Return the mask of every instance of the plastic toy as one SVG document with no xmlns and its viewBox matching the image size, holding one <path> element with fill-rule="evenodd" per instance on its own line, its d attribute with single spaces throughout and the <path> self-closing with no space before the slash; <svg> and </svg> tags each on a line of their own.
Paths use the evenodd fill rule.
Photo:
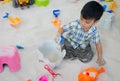
<svg viewBox="0 0 120 81">
<path fill-rule="evenodd" d="M 39 80 L 40 81 L 48 81 L 48 80 L 47 76 L 44 75 L 40 77 Z"/>
<path fill-rule="evenodd" d="M 15 18 L 15 19 L 10 16 L 9 17 L 9 13 L 6 13 L 6 15 L 2 17 L 4 18 L 8 18 L 8 19 L 10 22 L 12 26 L 14 26 L 20 23 L 21 19 L 18 17 Z"/>
<path fill-rule="evenodd" d="M 107 10 L 107 12 L 112 13 L 112 10 Z"/>
<path fill-rule="evenodd" d="M 66 53 L 66 51 L 65 50 L 61 50 L 61 46 L 54 41 L 56 40 L 48 40 L 41 42 L 38 47 L 39 61 L 41 61 L 49 65 L 50 65 L 50 67 L 54 68 L 59 66 L 63 59 Z M 62 40 L 61 42 L 63 42 Z"/>
<path fill-rule="evenodd" d="M 33 81 L 30 79 L 26 80 L 29 81 Z"/>
<path fill-rule="evenodd" d="M 57 10 L 53 10 L 53 14 L 57 19 L 60 14 L 60 10 L 59 9 Z"/>
<path fill-rule="evenodd" d="M 53 76 L 52 81 L 54 81 L 54 78 L 58 76 L 58 75 L 61 76 L 61 74 L 57 73 L 55 73 L 47 64 L 43 66 L 45 67 L 44 68 Z"/>
<path fill-rule="evenodd" d="M 59 31 L 61 27 L 61 23 L 59 19 L 57 18 L 55 18 L 52 22 L 53 26 L 54 25 Z"/>
<path fill-rule="evenodd" d="M 60 16 L 60 10 L 53 10 L 53 14 L 55 17 L 55 18 L 52 22 L 53 26 L 54 25 L 59 31 L 61 27 L 61 23 L 59 19 L 58 18 L 59 14 Z"/>
<path fill-rule="evenodd" d="M 100 1 L 111 2 L 115 0 L 113 0 L 98 0 Z"/>
<path fill-rule="evenodd" d="M 106 11 L 107 5 L 103 5 L 104 11 Z"/>
<path fill-rule="evenodd" d="M 15 46 L 19 49 L 24 49 L 24 47 L 19 45 L 17 45 Z"/>
<path fill-rule="evenodd" d="M 119 6 L 117 5 L 116 1 L 114 1 L 110 4 L 109 9 L 113 11 L 111 12 L 114 12 L 114 8 Z"/>
<path fill-rule="evenodd" d="M 97 77 L 98 77 L 100 73 L 105 72 L 105 70 L 102 66 L 98 71 L 98 69 L 91 67 L 88 68 L 84 71 L 79 73 L 81 74 L 78 75 L 78 81 L 95 81 Z"/>
<path fill-rule="evenodd" d="M 20 63 L 20 59 L 17 48 L 13 46 L 8 46 L 10 47 L 0 47 L 0 72 L 4 71 L 3 70 L 3 65 L 6 64 L 7 64 L 11 72 L 15 72 L 19 70 L 20 70 L 21 67 Z"/>
<path fill-rule="evenodd" d="M 65 41 L 64 36 L 62 36 L 61 35 L 59 44 L 63 45 Z"/>
<path fill-rule="evenodd" d="M 35 4 L 38 6 L 47 6 L 49 4 L 49 0 L 35 0 Z"/>
<path fill-rule="evenodd" d="M 1 4 L 4 4 L 10 2 L 10 0 L 1 0 L 0 1 L 2 1 Z"/>
<path fill-rule="evenodd" d="M 105 0 L 105 2 L 111 2 L 115 0 L 113 0 Z"/>
<path fill-rule="evenodd" d="M 105 10 L 107 9 L 107 5 L 103 5 L 104 11 L 109 12 L 107 13 L 112 13 L 112 10 Z"/>
<path fill-rule="evenodd" d="M 34 4 L 34 0 L 12 0 L 13 4 L 14 9 L 15 8 L 18 8 L 20 5 L 21 9 L 25 9 L 24 8 L 26 5 L 29 9 L 29 6 Z"/>
</svg>

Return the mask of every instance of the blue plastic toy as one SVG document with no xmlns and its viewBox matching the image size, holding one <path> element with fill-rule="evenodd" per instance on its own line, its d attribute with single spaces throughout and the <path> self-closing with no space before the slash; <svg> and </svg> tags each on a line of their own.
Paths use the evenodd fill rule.
<svg viewBox="0 0 120 81">
<path fill-rule="evenodd" d="M 64 36 L 61 36 L 60 44 L 63 45 L 65 40 L 64 41 Z"/>
<path fill-rule="evenodd" d="M 9 14 L 10 13 L 6 13 L 6 15 L 2 17 L 4 18 L 8 18 Z"/>
<path fill-rule="evenodd" d="M 103 5 L 104 11 L 106 11 L 107 5 Z"/>
<path fill-rule="evenodd" d="M 15 46 L 19 49 L 24 49 L 24 47 L 19 45 L 17 45 Z"/>
<path fill-rule="evenodd" d="M 107 12 L 112 13 L 113 11 L 112 10 L 108 10 Z"/>
<path fill-rule="evenodd" d="M 57 10 L 53 10 L 53 14 L 56 18 L 57 17 L 60 15 L 60 10 L 59 9 Z"/>
</svg>

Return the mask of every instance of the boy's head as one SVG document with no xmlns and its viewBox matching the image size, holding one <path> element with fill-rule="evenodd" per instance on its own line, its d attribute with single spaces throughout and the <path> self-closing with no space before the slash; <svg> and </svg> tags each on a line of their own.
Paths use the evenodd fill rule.
<svg viewBox="0 0 120 81">
<path fill-rule="evenodd" d="M 104 11 L 104 9 L 98 2 L 94 1 L 89 1 L 91 2 L 86 3 L 82 9 L 81 12 L 80 21 L 83 27 L 88 29 L 85 30 L 90 29 L 90 27 L 98 21 L 101 17 Z"/>
<path fill-rule="evenodd" d="M 95 1 L 91 1 L 86 4 L 85 5 L 82 9 L 81 12 L 81 16 L 85 19 L 94 19 L 96 21 L 100 19 L 104 11 L 103 7 L 97 2 Z"/>
</svg>

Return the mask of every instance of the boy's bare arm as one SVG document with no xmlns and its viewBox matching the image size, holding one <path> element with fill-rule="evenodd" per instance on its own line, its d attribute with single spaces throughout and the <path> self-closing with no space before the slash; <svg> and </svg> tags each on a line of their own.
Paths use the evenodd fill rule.
<svg viewBox="0 0 120 81">
<path fill-rule="evenodd" d="M 63 28 L 60 28 L 57 33 L 57 37 L 60 37 L 64 32 Z"/>
<path fill-rule="evenodd" d="M 97 54 L 98 52 L 98 58 L 101 58 L 102 56 L 102 46 L 100 42 L 96 44 Z"/>
<path fill-rule="evenodd" d="M 102 53 L 103 55 L 102 51 L 102 47 L 101 42 L 100 42 L 96 44 L 96 48 L 98 55 L 97 63 L 101 66 L 105 64 L 105 60 L 103 58 Z"/>
<path fill-rule="evenodd" d="M 60 37 L 64 32 L 63 28 L 60 28 L 57 33 L 56 38 L 55 36 L 55 41 L 58 42 Z"/>
</svg>

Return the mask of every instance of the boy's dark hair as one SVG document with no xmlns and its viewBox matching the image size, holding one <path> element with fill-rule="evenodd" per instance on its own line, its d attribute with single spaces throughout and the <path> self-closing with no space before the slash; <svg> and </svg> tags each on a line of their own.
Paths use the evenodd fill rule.
<svg viewBox="0 0 120 81">
<path fill-rule="evenodd" d="M 104 9 L 98 2 L 94 1 L 89 1 L 91 2 L 86 3 L 84 7 L 82 8 L 81 13 L 82 17 L 86 19 L 95 19 L 95 21 L 99 20 L 101 17 L 104 11 Z"/>
</svg>

